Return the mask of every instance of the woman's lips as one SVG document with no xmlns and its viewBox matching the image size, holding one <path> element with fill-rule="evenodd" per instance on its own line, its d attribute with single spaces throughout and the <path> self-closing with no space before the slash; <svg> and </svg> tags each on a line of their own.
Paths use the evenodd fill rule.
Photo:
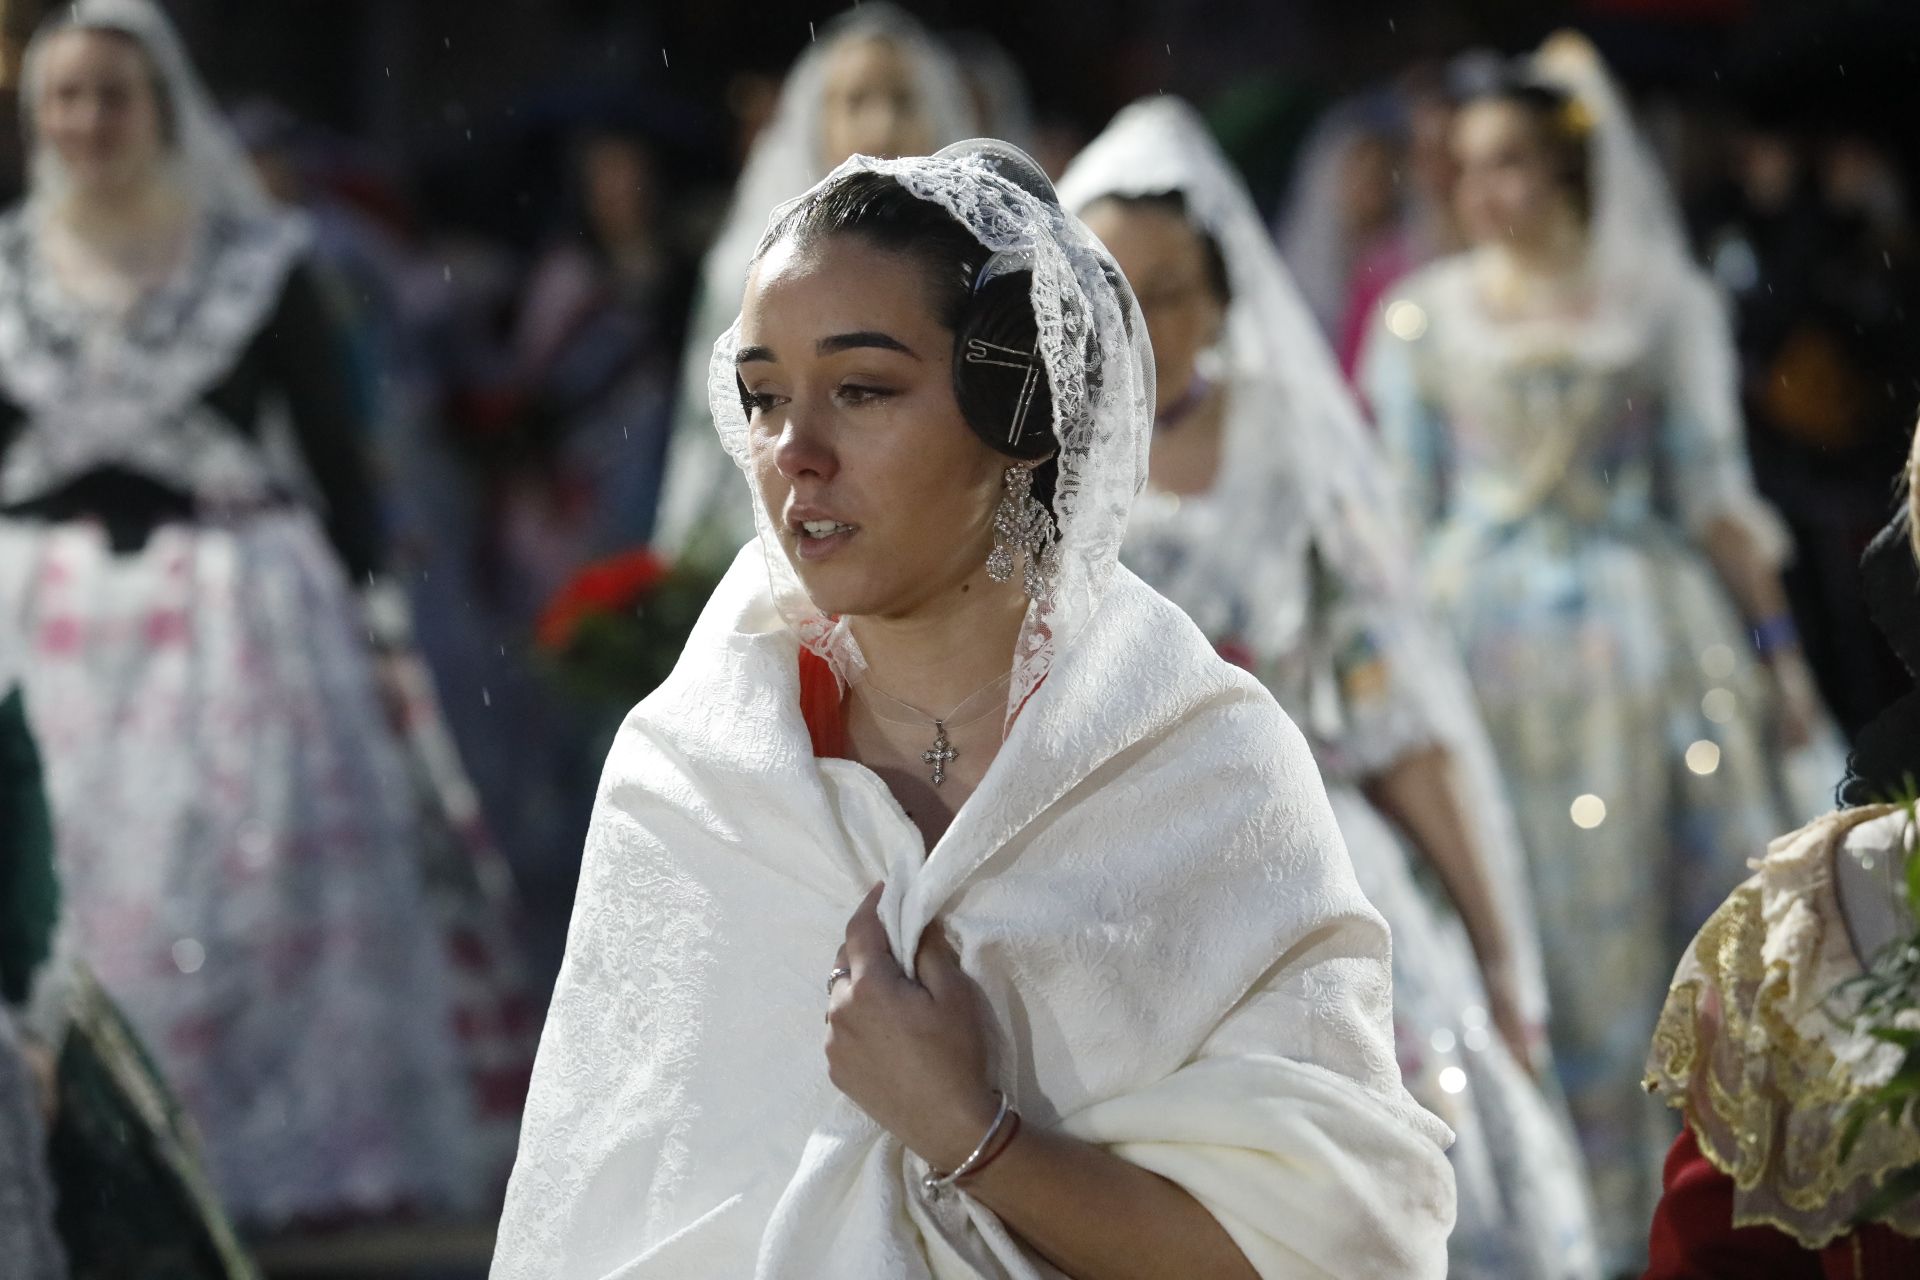
<svg viewBox="0 0 1920 1280">
<path fill-rule="evenodd" d="M 792 520 L 789 527 L 794 536 L 798 556 L 805 561 L 816 562 L 829 558 L 847 544 L 858 532 L 858 527 L 829 519 Z"/>
</svg>

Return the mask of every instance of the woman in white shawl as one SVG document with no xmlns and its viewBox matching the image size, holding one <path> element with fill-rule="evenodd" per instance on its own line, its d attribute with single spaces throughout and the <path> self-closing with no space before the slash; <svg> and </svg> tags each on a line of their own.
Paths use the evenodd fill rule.
<svg viewBox="0 0 1920 1280">
<path fill-rule="evenodd" d="M 1194 109 L 1164 95 L 1124 109 L 1063 175 L 1061 196 L 1111 251 L 1136 291 L 1155 347 L 1159 403 L 1146 493 L 1134 509 L 1122 561 L 1189 614 L 1221 654 L 1255 672 L 1302 727 L 1319 764 L 1363 890 L 1392 927 L 1396 1040 L 1408 1088 L 1453 1127 L 1460 1216 L 1449 1245 L 1453 1278 L 1591 1275 L 1597 1269 L 1580 1166 L 1567 1126 L 1526 1071 L 1543 1032 L 1543 976 L 1512 819 L 1459 666 L 1425 614 L 1384 464 L 1246 190 Z M 1435 880 L 1458 913 L 1438 909 L 1415 879 L 1415 866 Z"/>
<path fill-rule="evenodd" d="M 1031 160 L 994 143 L 926 159 L 849 162 L 775 222 L 750 277 L 741 318 L 715 347 L 711 403 L 723 442 L 752 483 L 760 531 L 714 596 L 674 674 L 631 714 L 608 761 L 495 1260 L 495 1280 L 667 1277 L 1441 1276 L 1454 1199 L 1443 1126 L 1405 1095 L 1392 1056 L 1387 932 L 1356 886 L 1306 745 L 1258 682 L 1218 658 L 1187 619 L 1116 563 L 1128 512 L 1143 477 L 1154 382 L 1144 327 L 1113 262 L 1059 206 Z"/>
<path fill-rule="evenodd" d="M 706 400 L 706 372 L 713 343 L 737 314 L 740 285 L 768 218 L 777 206 L 798 196 L 854 153 L 884 157 L 922 155 L 974 133 L 974 111 L 960 63 L 917 20 L 888 3 L 858 5 L 827 24 L 787 74 L 772 118 L 755 141 L 737 183 L 724 224 L 706 256 L 691 320 L 652 545 L 671 554 L 725 563 L 754 532 L 752 510 L 714 433 Z"/>
</svg>

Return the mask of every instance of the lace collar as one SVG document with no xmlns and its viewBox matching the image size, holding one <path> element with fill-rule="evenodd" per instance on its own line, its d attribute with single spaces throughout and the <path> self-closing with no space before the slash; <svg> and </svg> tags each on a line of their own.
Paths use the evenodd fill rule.
<svg viewBox="0 0 1920 1280">
<path fill-rule="evenodd" d="M 113 321 L 73 298 L 48 269 L 33 216 L 17 209 L 0 219 L 0 386 L 30 414 L 68 415 L 90 409 L 133 409 L 145 421 L 178 412 L 212 386 L 233 366 L 279 297 L 287 273 L 309 241 L 305 221 L 292 214 L 217 213 L 200 220 L 182 267 Z"/>
<path fill-rule="evenodd" d="M 1920 1161 L 1920 1129 L 1870 1123 L 1847 1161 L 1840 1160 L 1842 1128 L 1849 1104 L 1884 1081 L 1900 1060 L 1899 1050 L 1855 1032 L 1834 994 L 1860 970 L 1834 888 L 1834 858 L 1844 856 L 1887 856 L 1903 842 L 1904 813 L 1885 805 L 1841 810 L 1773 843 L 1756 876 L 1737 889 L 1702 929 L 1678 970 L 1657 1027 L 1645 1083 L 1686 1115 L 1704 1154 L 1735 1182 L 1734 1226 L 1767 1224 L 1788 1232 L 1807 1248 L 1819 1248 L 1852 1229 L 1855 1213 L 1891 1173 Z M 1920 1203 L 1908 1203 L 1888 1216 L 1887 1224 L 1905 1234 L 1920 1235 Z"/>
</svg>

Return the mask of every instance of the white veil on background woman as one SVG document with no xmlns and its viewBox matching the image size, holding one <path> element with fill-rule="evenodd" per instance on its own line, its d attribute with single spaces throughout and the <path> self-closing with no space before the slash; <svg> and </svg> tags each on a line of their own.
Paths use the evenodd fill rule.
<svg viewBox="0 0 1920 1280">
<path fill-rule="evenodd" d="M 688 332 L 653 544 L 673 556 L 689 550 L 727 560 L 753 530 L 737 480 L 716 444 L 704 397 L 711 346 L 737 315 L 747 270 L 774 208 L 803 194 L 833 167 L 822 153 L 823 99 L 835 54 L 849 44 L 879 38 L 894 44 L 911 63 L 931 146 L 936 149 L 973 134 L 974 122 L 964 78 L 954 57 L 914 18 L 888 3 L 857 6 L 828 23 L 786 76 L 772 119 L 755 141 L 741 173 L 724 222 L 703 263 L 698 294 Z"/>
<path fill-rule="evenodd" d="M 1683 220 L 1657 160 L 1638 130 L 1627 102 L 1594 47 L 1581 35 L 1565 31 L 1550 38 L 1523 63 L 1532 77 L 1567 94 L 1584 117 L 1589 131 L 1589 274 L 1603 308 L 1671 307 L 1680 314 L 1670 365 L 1683 388 L 1681 397 L 1702 420 L 1703 432 L 1737 462 L 1733 470 L 1721 468 L 1710 485 L 1695 483 L 1672 497 L 1690 527 L 1714 515 L 1738 521 L 1775 567 L 1792 559 L 1792 540 L 1782 519 L 1756 494 L 1746 462 L 1745 435 L 1740 416 L 1739 363 L 1725 306 L 1711 279 L 1693 260 Z"/>
<path fill-rule="evenodd" d="M 1545 983 L 1520 843 L 1494 761 L 1461 671 L 1422 605 L 1411 541 L 1400 514 L 1390 469 L 1365 425 L 1310 311 L 1269 238 L 1265 224 L 1197 113 L 1177 98 L 1138 102 L 1123 111 L 1074 162 L 1060 185 L 1067 207 L 1079 211 L 1103 197 L 1181 192 L 1194 223 L 1215 238 L 1224 259 L 1232 295 L 1220 353 L 1230 375 L 1279 392 L 1268 419 L 1275 427 L 1256 438 L 1227 441 L 1232 501 L 1244 504 L 1246 528 L 1265 519 L 1279 493 L 1303 495 L 1302 519 L 1337 576 L 1373 585 L 1374 594 L 1394 603 L 1391 638 L 1396 700 L 1415 709 L 1436 740 L 1449 748 L 1466 784 L 1464 800 L 1507 931 L 1523 1011 L 1530 1021 L 1544 1021 Z M 1304 625 L 1305 583 L 1251 593 L 1268 616 L 1248 620 L 1251 634 L 1283 638 Z M 1246 586 L 1250 549 L 1224 537 L 1195 571 L 1219 576 L 1222 596 Z"/>
<path fill-rule="evenodd" d="M 154 65 L 178 188 L 192 196 L 202 212 L 264 213 L 273 207 L 240 142 L 221 115 L 188 58 L 171 22 L 152 0 L 81 0 L 63 6 L 35 33 L 25 55 L 20 98 L 22 118 L 31 152 L 29 205 L 33 207 L 55 207 L 70 183 L 58 156 L 37 141 L 32 112 L 38 97 L 42 55 L 49 38 L 71 27 L 122 32 L 138 43 Z"/>
</svg>

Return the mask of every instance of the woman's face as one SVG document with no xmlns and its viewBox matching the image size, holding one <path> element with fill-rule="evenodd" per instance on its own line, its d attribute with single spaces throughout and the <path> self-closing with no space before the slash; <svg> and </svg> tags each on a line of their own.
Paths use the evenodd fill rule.
<svg viewBox="0 0 1920 1280">
<path fill-rule="evenodd" d="M 831 54 L 826 73 L 821 108 L 820 139 L 823 165 L 829 170 L 856 153 L 886 158 L 928 153 L 934 142 L 911 59 L 895 42 L 881 37 L 850 41 Z"/>
<path fill-rule="evenodd" d="M 654 219 L 654 178 L 651 158 L 641 146 L 629 139 L 602 135 L 589 140 L 581 147 L 580 160 L 584 202 L 589 219 L 603 241 L 615 245 L 650 236 Z"/>
<path fill-rule="evenodd" d="M 165 149 L 162 114 L 151 66 L 143 50 L 131 38 L 108 32 L 72 28 L 52 36 L 41 53 L 33 119 L 40 141 L 53 149 L 81 195 L 117 194 L 151 178 Z"/>
<path fill-rule="evenodd" d="M 977 579 L 983 580 L 1006 459 L 983 443 L 963 418 L 952 384 L 953 334 L 934 313 L 922 264 L 853 235 L 837 235 L 804 246 L 787 239 L 772 245 L 749 275 L 740 321 L 738 360 L 750 418 L 749 439 L 753 478 L 782 545 L 814 604 L 832 615 L 901 618 Z"/>
<path fill-rule="evenodd" d="M 1457 168 L 1455 199 L 1462 230 L 1473 244 L 1505 242 L 1527 247 L 1542 243 L 1557 220 L 1573 212 L 1569 195 L 1555 170 L 1555 164 L 1527 108 L 1512 102 L 1487 100 L 1471 103 L 1459 112 L 1454 126 L 1453 145 Z"/>
<path fill-rule="evenodd" d="M 1357 138 L 1342 158 L 1340 168 L 1340 198 L 1342 218 L 1350 236 L 1365 237 L 1386 225 L 1398 211 L 1399 197 L 1396 174 L 1396 155 L 1391 143 L 1382 136 L 1368 134 Z"/>
<path fill-rule="evenodd" d="M 1156 367 L 1156 411 L 1166 410 L 1186 393 L 1195 378 L 1198 359 L 1218 338 L 1225 319 L 1225 307 L 1211 285 L 1205 242 L 1185 216 L 1164 207 L 1105 199 L 1089 206 L 1082 219 L 1104 244 L 1131 285 L 1148 328 Z"/>
</svg>

